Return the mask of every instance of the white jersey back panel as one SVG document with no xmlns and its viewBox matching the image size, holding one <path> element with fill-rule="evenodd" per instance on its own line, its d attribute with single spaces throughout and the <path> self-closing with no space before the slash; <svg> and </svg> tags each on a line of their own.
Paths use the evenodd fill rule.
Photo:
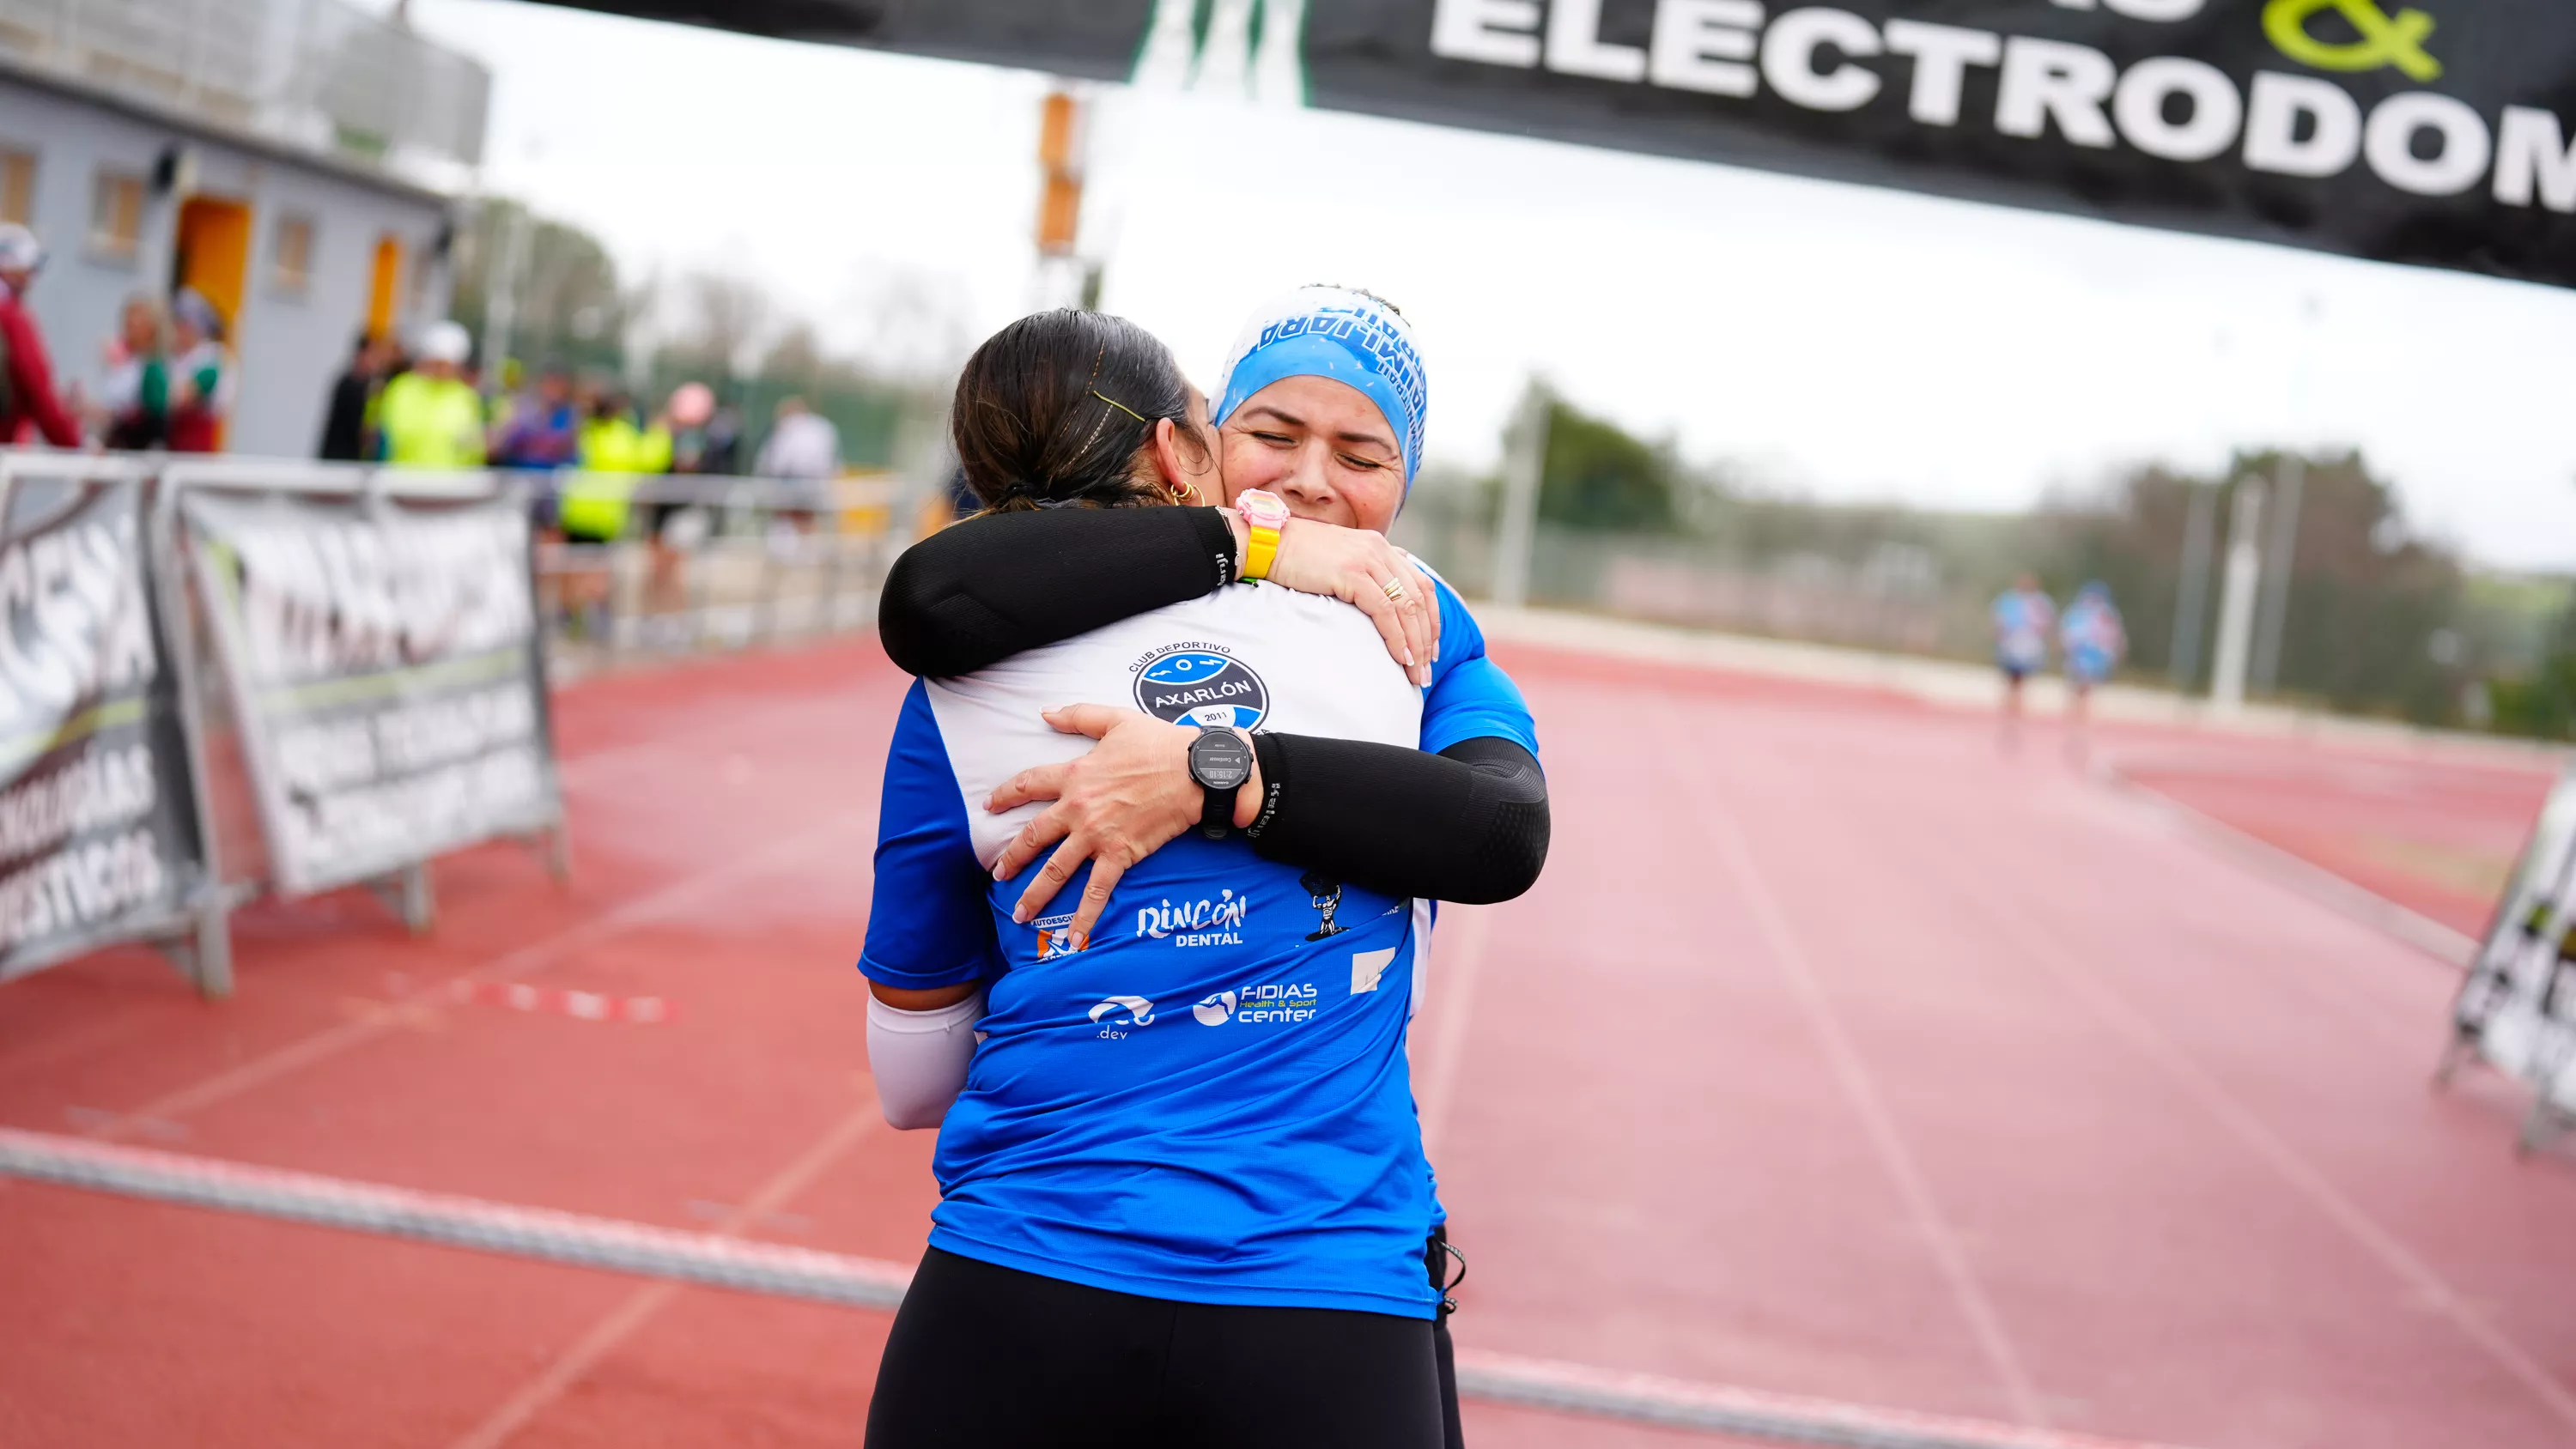
<svg viewBox="0 0 2576 1449">
<path fill-rule="evenodd" d="M 1058 733 L 1041 718 L 1045 710 L 1078 703 L 1144 710 L 1158 717 L 1416 747 L 1420 740 L 1422 700 L 1365 614 L 1336 600 L 1257 583 L 1220 589 L 1202 598 L 1152 611 L 1059 644 L 1035 649 L 958 680 L 927 681 L 927 692 L 963 798 L 977 858 L 988 868 L 1008 841 L 1045 807 L 1034 803 L 998 816 L 983 809 L 992 791 L 1022 769 L 1079 758 L 1093 746 L 1088 737 Z"/>
</svg>

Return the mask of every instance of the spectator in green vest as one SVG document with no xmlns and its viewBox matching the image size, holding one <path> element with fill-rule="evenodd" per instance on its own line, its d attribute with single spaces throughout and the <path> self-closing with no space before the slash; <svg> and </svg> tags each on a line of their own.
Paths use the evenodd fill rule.
<svg viewBox="0 0 2576 1449">
<path fill-rule="evenodd" d="M 630 501 L 641 476 L 668 472 L 674 447 L 669 429 L 658 418 L 651 428 L 637 426 L 629 398 L 614 392 L 602 395 L 594 405 L 592 417 L 582 425 L 579 441 L 579 473 L 564 484 L 557 518 L 567 538 L 575 542 L 606 543 L 626 532 Z"/>
<path fill-rule="evenodd" d="M 425 469 L 475 469 L 485 461 L 485 432 L 481 398 L 460 373 L 471 351 L 471 338 L 461 324 L 443 320 L 425 329 L 411 370 L 387 382 L 379 398 L 376 423 L 382 437 L 385 460 L 390 466 Z"/>
</svg>

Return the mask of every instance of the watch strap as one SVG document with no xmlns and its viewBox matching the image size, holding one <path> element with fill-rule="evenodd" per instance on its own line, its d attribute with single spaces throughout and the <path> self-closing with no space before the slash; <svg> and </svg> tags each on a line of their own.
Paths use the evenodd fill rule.
<svg viewBox="0 0 2576 1449">
<path fill-rule="evenodd" d="M 1235 793 L 1202 785 L 1204 802 L 1200 825 L 1203 834 L 1209 839 L 1221 840 L 1231 832 Z"/>
<path fill-rule="evenodd" d="M 1246 515 L 1248 537 L 1243 577 L 1248 580 L 1261 580 L 1266 578 L 1279 550 L 1281 534 L 1279 529 L 1259 524 Z"/>
</svg>

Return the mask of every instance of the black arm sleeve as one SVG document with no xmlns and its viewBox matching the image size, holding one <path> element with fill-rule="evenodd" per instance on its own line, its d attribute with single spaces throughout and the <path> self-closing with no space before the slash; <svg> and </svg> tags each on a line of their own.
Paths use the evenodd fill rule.
<svg viewBox="0 0 2576 1449">
<path fill-rule="evenodd" d="M 1436 755 L 1392 745 L 1291 734 L 1254 735 L 1264 786 L 1262 812 L 1249 831 L 1258 855 L 1321 872 L 1380 893 L 1470 904 L 1492 903 L 1519 896 L 1537 880 L 1547 853 L 1551 825 L 1545 780 L 1536 759 L 1517 743 L 1492 737 L 1466 740 Z"/>
<path fill-rule="evenodd" d="M 911 546 L 891 568 L 882 593 L 878 623 L 883 646 L 897 666 L 916 676 L 951 678 L 1147 611 L 1196 598 L 1232 581 L 1236 546 L 1231 528 L 1217 508 L 1075 508 L 999 514 L 961 522 Z"/>
</svg>

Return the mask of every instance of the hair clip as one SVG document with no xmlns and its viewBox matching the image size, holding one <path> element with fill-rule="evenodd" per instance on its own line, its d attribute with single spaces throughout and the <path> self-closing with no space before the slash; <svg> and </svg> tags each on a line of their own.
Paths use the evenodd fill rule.
<svg viewBox="0 0 2576 1449">
<path fill-rule="evenodd" d="M 1090 395 L 1150 426 L 1152 421 L 1133 409 L 1093 389 Z"/>
</svg>

